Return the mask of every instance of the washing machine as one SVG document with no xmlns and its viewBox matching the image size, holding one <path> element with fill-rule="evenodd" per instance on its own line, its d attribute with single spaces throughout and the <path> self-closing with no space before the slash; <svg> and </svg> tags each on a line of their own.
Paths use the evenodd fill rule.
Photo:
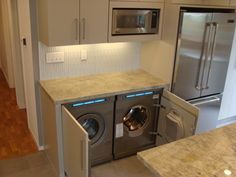
<svg viewBox="0 0 236 177">
<path fill-rule="evenodd" d="M 96 99 L 77 102 L 64 105 L 68 110 L 76 119 L 87 132 L 89 137 L 90 143 L 90 152 L 89 150 L 90 165 L 93 166 L 106 162 L 111 161 L 113 158 L 112 148 L 113 138 L 113 117 L 114 103 L 115 97 L 110 97 L 106 98 L 102 98 Z M 72 135 L 75 136 L 77 135 Z"/>
<path fill-rule="evenodd" d="M 117 96 L 115 107 L 116 107 L 115 113 L 114 140 L 114 159 L 118 159 L 127 156 L 132 155 L 140 151 L 153 147 L 155 147 L 156 143 L 157 126 L 158 122 L 158 118 L 162 88 L 157 90 L 150 90 L 133 93 L 121 95 Z"/>
</svg>

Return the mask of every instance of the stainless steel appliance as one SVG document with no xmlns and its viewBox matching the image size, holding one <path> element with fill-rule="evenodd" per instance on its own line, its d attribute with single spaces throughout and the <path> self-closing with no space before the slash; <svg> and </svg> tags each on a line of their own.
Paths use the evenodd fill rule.
<svg viewBox="0 0 236 177">
<path fill-rule="evenodd" d="M 156 146 L 156 139 L 157 125 L 159 112 L 160 98 L 162 91 L 162 89 L 158 90 L 152 90 L 140 92 L 121 95 L 117 96 L 115 116 L 114 151 L 114 159 L 122 158 L 123 157 L 134 154 L 139 151 Z"/>
<path fill-rule="evenodd" d="M 139 8 L 113 8 L 112 11 L 112 35 L 120 35 L 149 34 L 157 34 L 159 30 L 160 9 L 149 9 L 143 8 L 145 9 Z"/>
<path fill-rule="evenodd" d="M 200 115 L 196 133 L 198 133 L 206 131 L 216 127 L 222 94 L 224 89 L 225 82 L 231 50 L 235 27 L 236 14 L 234 10 L 226 9 L 193 8 L 182 8 L 180 15 L 178 37 L 175 64 L 172 85 L 172 92 L 184 99 L 189 101 L 200 108 Z"/>
<path fill-rule="evenodd" d="M 114 103 L 115 97 L 110 97 L 106 98 L 103 98 L 91 100 L 82 101 L 71 103 L 65 105 L 66 109 L 70 112 L 81 125 L 88 135 L 90 142 L 90 157 L 91 161 L 90 162 L 92 166 L 109 161 L 113 159 L 112 149 L 113 131 L 113 115 Z M 71 136 L 76 136 L 75 134 Z"/>
</svg>

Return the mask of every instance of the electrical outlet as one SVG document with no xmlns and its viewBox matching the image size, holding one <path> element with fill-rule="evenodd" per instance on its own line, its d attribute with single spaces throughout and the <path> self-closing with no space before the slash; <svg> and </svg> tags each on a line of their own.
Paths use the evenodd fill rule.
<svg viewBox="0 0 236 177">
<path fill-rule="evenodd" d="M 46 54 L 46 62 L 49 63 L 60 63 L 64 62 L 64 56 L 65 58 L 64 53 L 65 52 L 50 52 Z"/>
</svg>

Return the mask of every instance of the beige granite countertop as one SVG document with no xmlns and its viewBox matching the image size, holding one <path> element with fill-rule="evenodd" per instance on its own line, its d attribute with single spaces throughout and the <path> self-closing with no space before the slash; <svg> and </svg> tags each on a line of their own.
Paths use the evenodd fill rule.
<svg viewBox="0 0 236 177">
<path fill-rule="evenodd" d="M 158 176 L 165 177 L 226 177 L 224 170 L 230 170 L 232 174 L 227 176 L 236 177 L 236 124 L 232 124 L 203 134 L 197 135 L 165 145 L 147 150 L 142 152 L 138 153 L 138 158 L 153 172 Z"/>
<path fill-rule="evenodd" d="M 142 70 L 135 70 L 137 71 L 109 73 L 95 75 L 76 77 L 51 80 L 44 80 L 39 82 L 41 86 L 51 98 L 55 103 L 63 103 L 81 100 L 92 99 L 92 98 L 110 96 L 131 92 L 139 91 L 149 89 L 154 89 L 167 86 L 167 83 L 160 79 L 153 76 Z"/>
</svg>

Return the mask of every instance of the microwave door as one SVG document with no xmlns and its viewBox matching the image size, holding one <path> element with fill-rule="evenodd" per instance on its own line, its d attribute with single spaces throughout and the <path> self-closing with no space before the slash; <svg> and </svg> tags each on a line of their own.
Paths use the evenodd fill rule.
<svg viewBox="0 0 236 177">
<path fill-rule="evenodd" d="M 151 28 L 152 27 L 154 22 L 152 20 L 153 12 L 152 10 L 124 9 L 113 9 L 113 14 L 112 31 L 112 35 L 125 35 L 138 34 L 142 34 L 149 33 Z M 155 12 L 156 17 L 155 19 L 157 24 L 157 17 L 157 12 Z"/>
</svg>

